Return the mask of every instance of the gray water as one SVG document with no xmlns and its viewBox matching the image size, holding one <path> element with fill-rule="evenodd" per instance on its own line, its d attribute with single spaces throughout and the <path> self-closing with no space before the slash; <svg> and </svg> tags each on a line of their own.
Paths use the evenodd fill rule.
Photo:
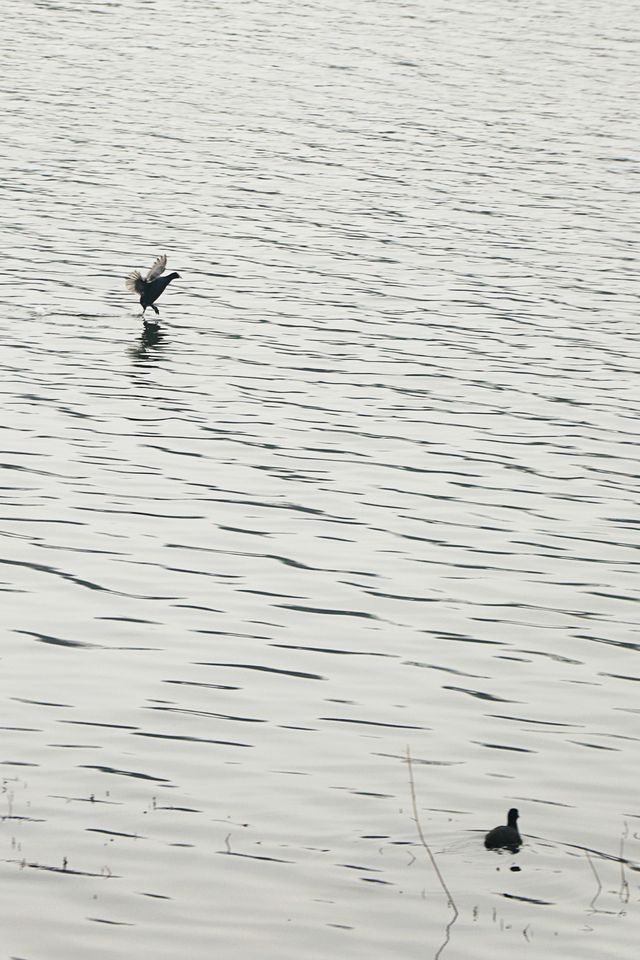
<svg viewBox="0 0 640 960">
<path fill-rule="evenodd" d="M 0 356 L 2 397 L 0 910 L 4 957 L 25 960 L 263 958 L 428 958 L 436 955 L 453 916 L 414 824 L 406 752 L 410 748 L 419 822 L 459 910 L 443 958 L 636 958 L 640 891 L 638 555 L 638 309 L 637 305 L 638 37 L 633 3 L 428 2 L 114 2 L 4 2 L 2 48 Z M 124 278 L 162 253 L 181 275 L 160 299 L 161 327 L 145 331 Z M 488 853 L 481 839 L 517 805 L 525 843 L 519 855 Z"/>
</svg>

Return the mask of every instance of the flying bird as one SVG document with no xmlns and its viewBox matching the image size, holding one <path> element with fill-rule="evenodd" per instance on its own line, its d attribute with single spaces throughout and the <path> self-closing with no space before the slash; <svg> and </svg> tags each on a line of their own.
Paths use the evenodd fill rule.
<svg viewBox="0 0 640 960">
<path fill-rule="evenodd" d="M 139 271 L 132 272 L 126 280 L 126 287 L 133 293 L 138 294 L 143 308 L 143 318 L 146 308 L 151 307 L 158 316 L 160 312 L 154 303 L 160 296 L 171 281 L 180 277 L 179 273 L 173 272 L 165 276 L 161 276 L 166 268 L 167 256 L 163 255 L 157 258 L 144 279 Z"/>
</svg>

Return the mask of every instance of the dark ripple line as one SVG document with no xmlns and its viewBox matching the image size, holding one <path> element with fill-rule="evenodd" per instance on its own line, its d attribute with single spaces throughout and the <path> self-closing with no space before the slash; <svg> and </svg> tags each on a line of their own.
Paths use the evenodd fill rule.
<svg viewBox="0 0 640 960">
<path fill-rule="evenodd" d="M 267 721 L 261 718 L 254 718 L 229 715 L 207 711 L 198 710 L 171 706 L 161 706 L 156 705 L 145 708 L 154 711 L 189 715 L 203 717 L 207 717 L 238 722 L 257 723 L 266 723 Z"/>
<path fill-rule="evenodd" d="M 597 675 L 601 676 L 617 679 L 632 681 L 636 682 L 640 681 L 640 677 L 636 676 L 619 674 L 604 672 L 600 671 Z"/>
<path fill-rule="evenodd" d="M 347 585 L 357 587 L 368 595 L 385 599 L 391 599 L 403 601 L 422 603 L 436 603 L 440 601 L 435 598 L 422 596 L 399 595 L 391 594 L 364 588 L 360 584 L 343 581 Z M 353 615 L 365 615 L 363 614 L 350 614 Z M 485 569 L 485 567 L 479 567 L 479 569 Z M 463 566 L 454 564 L 453 566 Z"/>
<path fill-rule="evenodd" d="M 84 522 L 73 520 L 52 519 L 42 518 L 36 518 L 33 516 L 0 516 L 0 520 L 10 522 L 22 522 L 37 523 L 38 525 L 49 524 L 71 525 L 78 526 L 87 526 Z M 101 551 L 105 553 L 110 551 Z"/>
<path fill-rule="evenodd" d="M 164 514 L 156 512 L 146 511 L 139 511 L 128 509 L 121 509 L 101 507 L 97 508 L 83 506 L 79 506 L 75 508 L 80 511 L 102 514 L 113 514 L 129 516 L 135 516 L 150 517 L 156 519 L 167 519 L 204 520 L 205 516 L 198 514 L 191 515 L 171 514 Z"/>
<path fill-rule="evenodd" d="M 279 555 L 258 553 L 249 551 L 227 550 L 176 543 L 167 543 L 165 547 L 223 554 L 227 556 L 236 556 L 261 560 L 265 559 L 272 560 L 297 569 L 315 572 L 336 573 L 377 578 L 379 574 L 357 570 L 346 570 L 335 568 L 309 565 L 289 557 Z"/>
<path fill-rule="evenodd" d="M 273 668 L 260 665 L 235 663 L 213 662 L 196 662 L 195 665 L 215 667 L 227 667 L 247 670 L 251 670 L 288 676 L 306 679 L 322 680 L 323 681 L 327 679 L 320 675 L 305 672 Z"/>
<path fill-rule="evenodd" d="M 162 783 L 170 783 L 168 779 L 141 773 L 136 771 L 129 771 L 108 766 L 98 765 L 86 765 L 84 764 L 79 767 L 86 769 L 93 769 L 105 773 L 124 776 L 137 779 Z"/>
<path fill-rule="evenodd" d="M 574 728 L 583 726 L 584 725 L 552 721 L 546 721 L 536 720 L 529 718 L 517 717 L 505 715 L 487 714 L 489 717 L 519 722 L 545 726 Z"/>
<path fill-rule="evenodd" d="M 538 905 L 555 905 L 555 901 L 545 901 L 545 900 L 507 893 L 503 893 L 498 895 L 500 895 L 508 899 L 515 900 Z"/>
<path fill-rule="evenodd" d="M 541 650 L 527 649 L 521 649 L 515 648 L 515 652 L 526 654 L 532 656 L 542 656 L 550 658 L 555 662 L 564 663 L 571 665 L 582 665 L 582 661 L 577 660 L 566 657 L 559 654 Z"/>
<path fill-rule="evenodd" d="M 351 656 L 363 656 L 389 658 L 397 659 L 397 655 L 386 653 L 329 648 L 305 646 L 301 645 L 281 643 L 271 643 L 270 646 L 279 648 L 290 649 L 306 652 L 314 652 Z"/>
<path fill-rule="evenodd" d="M 276 604 L 275 606 L 280 608 L 294 610 L 292 611 L 309 613 L 321 615 L 338 616 L 345 616 L 376 620 L 380 619 L 375 615 L 365 611 L 360 611 L 333 609 L 316 608 L 302 605 L 288 604 Z"/>
<path fill-rule="evenodd" d="M 66 573 L 52 566 L 32 562 L 12 560 L 0 558 L 0 563 L 6 565 L 30 569 L 38 572 L 49 573 L 92 590 L 108 592 L 113 592 L 94 582 L 82 579 L 72 574 Z"/>
<path fill-rule="evenodd" d="M 219 630 L 199 628 L 193 628 L 192 633 L 215 636 L 222 636 L 226 638 L 230 637 L 234 637 L 265 640 L 269 639 L 269 635 L 253 634 L 227 630 Z M 178 603 L 178 607 L 185 606 Z"/>
<path fill-rule="evenodd" d="M 402 666 L 410 666 L 425 669 L 431 669 L 446 672 L 454 675 L 476 679 L 490 679 L 489 675 L 478 675 L 472 674 L 449 667 L 415 661 L 403 661 Z"/>
<path fill-rule="evenodd" d="M 537 751 L 525 748 L 479 741 L 472 740 L 473 743 L 491 749 L 528 753 L 536 753 Z"/>
<path fill-rule="evenodd" d="M 18 697 L 12 697 L 11 699 L 17 702 L 28 704 L 39 705 L 60 708 L 73 708 L 75 705 L 64 703 L 53 702 L 34 700 L 34 699 Z"/>
<path fill-rule="evenodd" d="M 247 743 L 205 738 L 186 735 L 165 734 L 137 731 L 132 735 L 137 736 L 161 739 L 198 743 L 205 743 L 217 745 L 222 745 L 249 748 L 254 746 Z"/>
<path fill-rule="evenodd" d="M 210 689 L 217 689 L 231 691 L 242 689 L 237 686 L 225 684 L 210 683 L 195 681 L 179 680 L 171 679 L 165 679 L 164 683 Z"/>
<path fill-rule="evenodd" d="M 218 497 L 208 497 L 206 502 L 221 503 L 228 503 L 234 505 L 243 505 L 271 509 L 278 509 L 303 513 L 318 516 L 327 517 L 327 519 L 341 519 L 336 517 L 327 516 L 326 511 L 318 508 L 314 508 L 293 503 L 282 503 L 257 500 L 241 499 Z"/>
<path fill-rule="evenodd" d="M 14 732 L 37 732 L 42 733 L 42 728 L 35 728 L 3 725 L 0 725 L 0 730 L 4 730 Z"/>
<path fill-rule="evenodd" d="M 93 832 L 110 836 L 133 839 L 148 839 L 144 835 L 134 834 L 111 830 L 104 828 L 85 828 L 87 832 Z"/>
<path fill-rule="evenodd" d="M 631 641 L 622 641 L 586 634 L 576 634 L 576 638 L 586 640 L 602 644 L 635 651 L 640 651 L 640 643 L 636 643 Z"/>
<path fill-rule="evenodd" d="M 430 728 L 422 726 L 414 725 L 396 724 L 392 723 L 361 720 L 351 718 L 339 717 L 319 717 L 318 720 L 323 721 L 345 723 L 360 725 L 381 727 L 395 729 L 422 730 L 429 730 Z"/>
<path fill-rule="evenodd" d="M 217 853 L 227 856 L 230 856 L 277 863 L 288 864 L 294 863 L 294 861 L 262 855 L 255 855 L 244 853 L 235 852 L 230 850 L 222 850 Z"/>
<path fill-rule="evenodd" d="M 457 687 L 458 686 L 448 686 L 446 685 L 442 688 L 458 692 L 462 692 L 473 697 L 483 700 L 510 703 L 515 703 L 519 701 L 510 700 L 494 695 L 480 691 Z"/>
<path fill-rule="evenodd" d="M 68 867 L 65 868 L 14 859 L 8 859 L 4 862 L 18 864 L 22 867 L 30 868 L 72 876 L 79 876 L 106 879 L 120 879 L 119 875 L 110 872 L 106 873 L 99 873 L 69 869 Z"/>
<path fill-rule="evenodd" d="M 134 730 L 138 728 L 133 725 L 110 723 L 93 721 L 73 720 L 62 720 L 58 722 L 69 724 L 78 725 L 120 730 Z"/>
<path fill-rule="evenodd" d="M 14 633 L 32 637 L 41 642 L 48 644 L 72 648 L 95 648 L 100 645 L 79 641 L 75 641 L 38 633 L 33 631 L 18 629 L 14 629 Z"/>
<path fill-rule="evenodd" d="M 154 600 L 176 600 L 181 599 L 178 597 L 167 597 L 151 595 L 140 595 L 127 593 L 109 588 L 88 580 L 85 580 L 74 575 L 60 570 L 52 566 L 32 562 L 12 560 L 0 558 L 0 564 L 16 567 L 24 568 L 39 572 L 50 574 L 84 587 L 94 591 L 106 592 L 112 595 L 126 597 L 131 599 Z"/>
<path fill-rule="evenodd" d="M 569 742 L 592 749 L 597 750 L 610 751 L 615 752 L 619 752 L 618 748 L 609 746 L 592 743 L 584 741 L 580 741 L 570 740 Z"/>
<path fill-rule="evenodd" d="M 100 918 L 88 916 L 87 920 L 98 923 L 115 926 L 134 926 L 136 925 L 130 922 L 109 920 L 109 919 Z"/>
</svg>

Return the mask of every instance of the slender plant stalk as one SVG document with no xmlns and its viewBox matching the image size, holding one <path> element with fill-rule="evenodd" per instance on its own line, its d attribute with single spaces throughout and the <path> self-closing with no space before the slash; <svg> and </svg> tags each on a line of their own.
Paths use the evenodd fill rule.
<svg viewBox="0 0 640 960">
<path fill-rule="evenodd" d="M 585 854 L 591 868 L 595 877 L 598 887 L 596 893 L 592 899 L 590 903 L 591 908 L 595 910 L 595 903 L 597 899 L 602 891 L 602 885 L 598 874 L 592 860 L 588 850 L 585 849 Z"/>
<path fill-rule="evenodd" d="M 625 903 L 629 903 L 629 886 L 625 876 L 624 865 L 625 865 L 624 850 L 624 841 L 628 833 L 628 825 L 625 821 L 625 826 L 620 841 L 620 855 L 619 859 L 620 863 L 621 878 L 620 897 L 621 901 Z"/>
<path fill-rule="evenodd" d="M 418 812 L 415 785 L 412 766 L 412 761 L 409 746 L 406 750 L 410 789 L 413 809 L 413 818 L 417 828 L 419 838 L 422 845 L 426 851 L 436 874 L 446 896 L 449 904 L 454 912 L 453 920 L 457 919 L 459 912 L 440 870 L 433 853 L 425 838 Z"/>
</svg>

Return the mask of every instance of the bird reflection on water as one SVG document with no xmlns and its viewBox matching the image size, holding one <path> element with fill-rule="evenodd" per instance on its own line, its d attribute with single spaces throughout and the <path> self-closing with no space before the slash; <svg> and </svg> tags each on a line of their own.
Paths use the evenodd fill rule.
<svg viewBox="0 0 640 960">
<path fill-rule="evenodd" d="M 143 328 L 141 335 L 138 341 L 130 347 L 128 351 L 134 360 L 143 362 L 149 364 L 159 359 L 160 352 L 166 347 L 168 342 L 165 331 L 157 324 L 149 323 L 145 322 Z"/>
</svg>

